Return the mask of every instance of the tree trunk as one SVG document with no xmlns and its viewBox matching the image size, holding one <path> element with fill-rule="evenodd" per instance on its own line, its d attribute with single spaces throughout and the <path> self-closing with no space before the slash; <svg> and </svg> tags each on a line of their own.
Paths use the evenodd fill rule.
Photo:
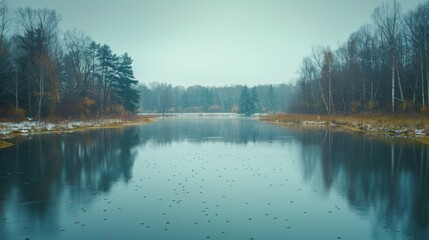
<svg viewBox="0 0 429 240">
<path fill-rule="evenodd" d="M 312 85 L 310 85 L 311 91 L 310 89 L 311 93 L 311 96 L 312 98 L 315 111 L 318 112 L 318 102 L 316 101 L 315 92 L 316 90 L 315 89 L 316 87 L 314 85 L 313 80 L 310 84 Z"/>
<path fill-rule="evenodd" d="M 328 82 L 329 86 L 328 91 L 329 96 L 328 97 L 328 105 L 329 109 L 328 112 L 330 115 L 332 107 L 332 103 L 331 98 L 332 98 L 331 85 L 331 77 L 329 77 Z"/>
<path fill-rule="evenodd" d="M 420 60 L 421 74 L 421 87 L 422 101 L 422 105 L 424 109 L 425 107 L 425 97 L 424 80 L 424 75 L 423 62 L 423 58 L 422 54 L 420 54 L 421 56 Z"/>
<path fill-rule="evenodd" d="M 329 107 L 326 101 L 325 96 L 323 92 L 323 90 L 321 86 L 320 80 L 320 78 L 318 82 L 319 82 L 318 86 L 319 84 L 319 88 L 321 92 L 322 98 L 323 101 L 327 112 L 329 113 Z"/>
<path fill-rule="evenodd" d="M 39 90 L 39 92 L 38 107 L 38 111 L 37 116 L 39 121 L 41 119 L 41 115 L 42 103 L 44 92 L 44 82 L 43 69 L 41 69 L 40 72 Z"/>
<path fill-rule="evenodd" d="M 362 85 L 363 89 L 362 98 L 363 104 L 363 108 L 365 111 L 366 96 L 366 85 L 365 81 L 366 83 L 366 78 L 361 78 L 363 79 L 362 84 L 363 82 L 363 87 Z"/>
<path fill-rule="evenodd" d="M 25 80 L 26 80 L 27 84 L 27 95 L 28 107 L 29 113 L 31 116 L 35 116 L 32 114 L 34 114 L 32 106 L 32 100 L 31 98 L 32 94 L 31 94 L 33 89 L 31 88 L 30 81 L 28 79 L 29 77 L 27 76 Z"/>
<path fill-rule="evenodd" d="M 416 101 L 417 97 L 417 93 L 416 90 L 418 86 L 419 78 L 417 75 L 415 82 L 413 92 L 413 98 L 412 102 L 414 107 L 415 106 L 417 99 Z"/>
<path fill-rule="evenodd" d="M 392 64 L 392 81 L 391 85 L 392 83 L 391 99 L 392 109 L 392 113 L 396 112 L 395 111 L 395 66 L 396 65 Z"/>
<path fill-rule="evenodd" d="M 427 99 L 427 104 L 428 102 L 427 106 L 429 107 L 429 71 L 428 58 L 428 54 L 426 49 L 426 78 L 427 84 L 426 82 L 427 91 L 427 95 L 426 93 Z M 422 88 L 424 88 L 424 84 L 422 81 Z"/>
<path fill-rule="evenodd" d="M 401 99 L 399 100 L 403 102 L 404 101 L 404 97 L 403 93 L 401 80 L 399 72 L 399 68 L 396 68 L 398 81 L 398 83 Z"/>
<path fill-rule="evenodd" d="M 18 113 L 19 107 L 19 103 L 18 88 L 18 82 L 17 73 L 17 69 L 15 66 L 15 101 L 16 107 L 15 105 L 16 111 L 15 109 L 15 114 Z"/>
<path fill-rule="evenodd" d="M 424 41 L 425 53 L 426 75 L 426 80 L 427 94 L 428 108 L 429 106 L 429 73 L 428 56 L 428 47 L 427 40 L 428 42 L 427 35 L 427 31 L 425 27 Z M 422 87 L 424 90 L 424 83 L 422 78 Z"/>
<path fill-rule="evenodd" d="M 373 81 L 371 81 L 370 86 L 370 101 L 373 101 L 374 99 L 374 90 Z"/>
</svg>

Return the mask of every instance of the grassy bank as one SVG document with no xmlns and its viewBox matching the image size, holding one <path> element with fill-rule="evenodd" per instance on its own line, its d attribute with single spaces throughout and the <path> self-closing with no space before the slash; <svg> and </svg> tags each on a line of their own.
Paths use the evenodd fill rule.
<svg viewBox="0 0 429 240">
<path fill-rule="evenodd" d="M 429 144 L 429 117 L 421 115 L 391 115 L 371 114 L 349 115 L 327 115 L 305 114 L 276 114 L 263 117 L 262 120 L 273 123 L 287 125 L 316 126 L 324 126 L 328 127 L 341 128 L 346 130 L 368 134 L 404 137 L 410 137 L 414 138 L 418 141 Z"/>
<path fill-rule="evenodd" d="M 77 120 L 59 120 L 50 122 L 40 121 L 7 122 L 9 121 L 0 122 L 0 145 L 0 149 L 12 146 L 13 144 L 3 140 L 13 137 L 23 135 L 47 133 L 61 133 L 103 128 L 119 128 L 125 126 L 144 124 L 146 124 L 154 121 L 154 118 L 145 116 L 132 116 L 134 117 L 122 118 L 107 118 L 99 119 Z"/>
<path fill-rule="evenodd" d="M 9 142 L 0 140 L 0 149 L 6 148 L 12 146 L 13 146 L 13 144 Z"/>
</svg>

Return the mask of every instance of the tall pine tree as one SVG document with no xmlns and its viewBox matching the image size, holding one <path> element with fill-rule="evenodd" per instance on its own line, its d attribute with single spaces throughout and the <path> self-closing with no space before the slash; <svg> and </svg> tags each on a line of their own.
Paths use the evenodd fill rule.
<svg viewBox="0 0 429 240">
<path fill-rule="evenodd" d="M 0 40 L 0 106 L 7 106 L 9 109 L 13 105 L 14 101 L 14 97 L 15 83 L 13 82 L 12 71 L 12 67 L 10 59 L 9 49 L 7 45 L 1 37 Z"/>
<path fill-rule="evenodd" d="M 254 102 L 253 101 L 251 93 L 249 93 L 249 90 L 247 86 L 244 86 L 241 91 L 239 102 L 239 113 L 243 114 L 247 116 L 251 116 L 256 111 Z"/>
<path fill-rule="evenodd" d="M 260 103 L 259 96 L 257 92 L 257 88 L 255 87 L 254 86 L 251 90 L 251 101 L 253 110 L 252 114 L 259 111 L 260 109 Z"/>
<path fill-rule="evenodd" d="M 121 56 L 116 69 L 117 73 L 114 91 L 114 96 L 115 102 L 122 104 L 127 111 L 134 112 L 138 106 L 139 98 L 140 97 L 137 88 L 138 81 L 134 77 L 132 67 L 132 60 L 127 53 Z"/>
<path fill-rule="evenodd" d="M 113 54 L 109 46 L 105 44 L 99 48 L 97 53 L 98 65 L 97 77 L 99 81 L 98 85 L 102 91 L 98 91 L 102 94 L 101 99 L 104 113 L 107 113 L 107 109 L 109 104 L 109 100 L 112 100 L 112 88 L 115 83 L 117 77 L 116 68 L 115 70 L 117 64 L 118 58 L 115 54 Z"/>
</svg>

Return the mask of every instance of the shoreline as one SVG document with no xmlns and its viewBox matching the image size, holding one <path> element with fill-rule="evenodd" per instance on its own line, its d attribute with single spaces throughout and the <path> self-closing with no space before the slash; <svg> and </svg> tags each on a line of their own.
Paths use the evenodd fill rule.
<svg viewBox="0 0 429 240">
<path fill-rule="evenodd" d="M 275 114 L 260 117 L 259 120 L 267 123 L 289 127 L 308 129 L 313 128 L 328 128 L 348 132 L 372 136 L 377 136 L 389 138 L 399 138 L 410 139 L 424 144 L 429 145 L 429 118 L 416 119 L 408 116 L 392 116 L 343 115 L 345 116 L 337 115 L 314 115 L 310 114 L 306 115 L 298 114 Z M 130 119 L 112 118 L 107 118 L 84 120 L 66 120 L 55 122 L 36 121 L 10 122 L 0 122 L 0 150 L 14 145 L 6 139 L 37 134 L 64 133 L 93 130 L 105 128 L 120 128 L 128 126 L 148 124 L 156 121 L 156 117 L 150 116 L 138 116 Z M 403 121 L 405 117 L 409 121 Z"/>
<path fill-rule="evenodd" d="M 79 120 L 66 120 L 55 122 L 36 121 L 8 122 L 0 122 L 0 149 L 11 147 L 14 144 L 6 140 L 16 137 L 39 134 L 60 133 L 66 133 L 99 129 L 106 128 L 120 128 L 128 126 L 149 124 L 156 120 L 152 117 L 141 116 L 130 119 L 111 118 L 101 119 Z"/>
<path fill-rule="evenodd" d="M 270 115 L 260 118 L 260 120 L 269 123 L 289 127 L 312 128 L 319 128 L 324 127 L 353 133 L 357 133 L 365 135 L 392 138 L 401 138 L 410 139 L 424 144 L 429 145 L 429 118 L 421 118 L 417 119 L 407 116 L 389 116 L 373 115 L 369 116 L 365 115 L 350 115 L 340 116 L 328 115 L 322 116 L 318 115 L 285 114 L 276 114 L 274 115 Z"/>
</svg>

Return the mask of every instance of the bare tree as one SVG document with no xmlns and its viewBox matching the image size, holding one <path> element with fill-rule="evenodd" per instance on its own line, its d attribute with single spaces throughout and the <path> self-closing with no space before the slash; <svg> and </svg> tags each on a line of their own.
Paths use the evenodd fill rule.
<svg viewBox="0 0 429 240">
<path fill-rule="evenodd" d="M 322 46 L 312 47 L 312 56 L 315 63 L 315 66 L 318 68 L 316 72 L 315 79 L 317 79 L 318 84 L 321 95 L 322 100 L 325 106 L 327 112 L 329 112 L 329 105 L 326 99 L 324 91 L 322 87 L 321 80 L 321 73 L 323 66 L 324 49 Z"/>
<path fill-rule="evenodd" d="M 397 40 L 398 40 L 400 34 L 401 22 L 400 14 L 401 9 L 399 4 L 394 0 L 391 6 L 384 3 L 379 7 L 375 9 L 372 16 L 374 21 L 382 35 L 383 39 L 387 45 L 390 58 L 391 80 L 391 104 L 392 112 L 395 112 L 395 77 L 396 71 L 395 67 L 396 61 Z"/>
<path fill-rule="evenodd" d="M 316 67 L 314 63 L 310 57 L 305 57 L 303 60 L 302 65 L 299 72 L 300 73 L 301 103 L 307 111 L 312 105 L 317 113 L 318 112 L 319 104 L 318 96 L 316 95 L 319 84 L 319 79 L 315 79 L 316 73 Z"/>
<path fill-rule="evenodd" d="M 25 80 L 27 86 L 28 96 L 28 104 L 31 113 L 31 107 L 34 95 L 36 97 L 37 107 L 37 116 L 40 120 L 42 113 L 42 109 L 46 103 L 47 114 L 53 114 L 55 106 L 59 101 L 60 90 L 59 77 L 57 70 L 58 60 L 57 62 L 58 40 L 58 29 L 59 17 L 54 10 L 44 9 L 19 8 L 17 12 L 17 23 L 19 34 L 18 41 L 18 45 L 22 52 L 18 62 L 20 63 L 21 75 Z"/>
<path fill-rule="evenodd" d="M 0 0 L 0 37 L 3 39 L 9 31 L 10 29 L 10 25 L 9 10 L 7 5 L 6 0 Z"/>
<path fill-rule="evenodd" d="M 94 66 L 93 55 L 90 49 L 91 41 L 90 37 L 83 33 L 76 30 L 68 31 L 64 34 L 64 49 L 65 47 L 64 66 L 66 75 L 64 80 L 63 93 L 66 96 L 75 98 L 80 97 L 87 97 L 92 87 L 92 73 Z"/>
<path fill-rule="evenodd" d="M 322 76 L 322 80 L 327 81 L 328 95 L 328 108 L 327 110 L 329 114 L 333 112 L 335 113 L 335 107 L 333 97 L 333 93 L 332 88 L 333 90 L 332 82 L 333 74 L 334 56 L 332 52 L 329 48 L 326 48 L 324 52 L 323 53 Z"/>
<path fill-rule="evenodd" d="M 405 18 L 406 28 L 406 33 L 407 39 L 411 44 L 414 50 L 414 53 L 419 56 L 420 62 L 419 61 L 420 69 L 421 89 L 422 105 L 425 109 L 425 101 L 427 100 L 427 106 L 429 109 L 429 66 L 428 43 L 429 39 L 428 35 L 429 31 L 429 1 L 418 6 L 415 11 L 411 11 Z M 426 95 L 425 93 L 425 82 L 426 82 L 426 91 Z M 425 100 L 425 94 L 427 98 Z M 424 79 L 426 76 L 426 81 Z"/>
<path fill-rule="evenodd" d="M 60 20 L 60 16 L 53 10 L 46 8 L 42 9 L 22 8 L 17 9 L 17 21 L 18 29 L 22 35 L 29 30 L 34 30 L 37 28 L 42 28 L 46 36 L 48 46 L 52 48 L 51 44 L 54 44 L 54 41 L 57 40 L 58 32 L 58 25 Z"/>
</svg>

